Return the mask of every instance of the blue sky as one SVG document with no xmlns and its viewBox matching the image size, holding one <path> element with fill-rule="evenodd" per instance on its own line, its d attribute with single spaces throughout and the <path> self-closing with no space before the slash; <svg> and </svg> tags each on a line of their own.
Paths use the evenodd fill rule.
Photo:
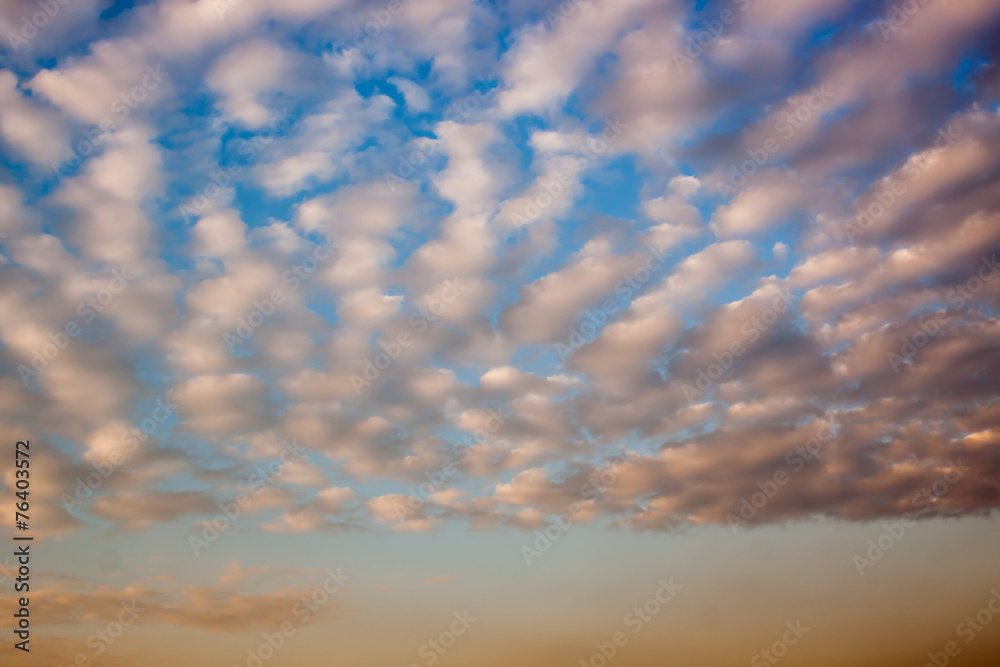
<svg viewBox="0 0 1000 667">
<path fill-rule="evenodd" d="M 52 642 L 41 659 L 68 664 L 104 613 L 134 595 L 154 610 L 119 646 L 121 661 L 187 636 L 211 664 L 246 660 L 244 646 L 283 618 L 279 612 L 338 559 L 357 577 L 325 619 L 358 664 L 407 664 L 437 621 L 421 604 L 446 617 L 473 599 L 491 614 L 447 660 L 578 664 L 615 628 L 617 609 L 673 571 L 692 582 L 654 639 L 622 648 L 621 663 L 644 664 L 672 641 L 690 665 L 749 661 L 799 609 L 828 625 L 797 664 L 909 664 L 934 647 L 865 638 L 856 655 L 837 645 L 854 631 L 843 609 L 893 615 L 942 594 L 946 570 L 965 572 L 945 607 L 899 621 L 893 636 L 948 634 L 953 610 L 980 599 L 995 579 L 998 416 L 996 393 L 1000 138 L 995 1 L 885 3 L 850 0 L 471 2 L 464 0 L 232 0 L 16 2 L 0 9 L 0 419 L 8 431 L 44 444 L 34 489 Z M 867 541 L 914 512 L 909 555 L 877 569 L 891 595 L 873 598 L 864 561 Z M 822 595 L 801 599 L 785 581 L 755 620 L 736 621 L 725 609 L 749 609 L 777 572 L 796 572 L 801 558 L 818 558 Z M 414 650 L 373 649 L 380 613 L 396 617 Z M 319 630 L 273 664 L 320 665 L 325 637 Z M 520 614 L 529 591 L 557 620 L 535 631 Z M 536 567 L 525 554 L 546 530 L 568 533 Z M 789 457 L 816 442 L 821 452 L 794 470 Z M 993 638 L 965 651 L 969 665 L 997 644 Z M 191 606 L 205 607 L 199 624 L 182 617 Z M 246 493 L 236 519 L 219 514 Z M 713 549 L 746 557 L 704 558 Z M 728 642 L 711 641 L 728 622 Z"/>
</svg>

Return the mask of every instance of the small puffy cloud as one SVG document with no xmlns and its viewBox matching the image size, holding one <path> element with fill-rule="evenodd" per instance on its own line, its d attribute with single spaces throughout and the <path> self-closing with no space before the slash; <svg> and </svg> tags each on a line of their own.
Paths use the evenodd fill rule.
<svg viewBox="0 0 1000 667">
<path fill-rule="evenodd" d="M 203 435 L 224 437 L 248 432 L 266 425 L 268 395 L 266 386 L 260 378 L 247 374 L 229 374 L 201 376 L 186 381 L 177 386 L 172 393 L 187 428 Z"/>
<path fill-rule="evenodd" d="M 413 111 L 420 112 L 427 111 L 430 106 L 430 100 L 426 91 L 419 85 L 412 81 L 398 77 L 389 77 L 388 82 L 395 86 L 403 95 L 407 106 Z"/>
<path fill-rule="evenodd" d="M 206 82 L 222 99 L 222 106 L 226 115 L 252 128 L 259 128 L 268 121 L 273 112 L 260 102 L 262 96 L 279 88 L 293 71 L 294 61 L 292 56 L 272 42 L 260 39 L 252 39 L 237 45 L 228 51 L 216 61 L 206 76 Z"/>
</svg>

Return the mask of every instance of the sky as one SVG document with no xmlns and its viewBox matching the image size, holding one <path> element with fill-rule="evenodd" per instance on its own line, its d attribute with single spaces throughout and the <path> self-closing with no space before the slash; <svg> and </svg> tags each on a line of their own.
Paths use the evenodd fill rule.
<svg viewBox="0 0 1000 667">
<path fill-rule="evenodd" d="M 995 0 L 592 0 L 479 2 L 467 0 L 3 0 L 0 4 L 0 427 L 5 443 L 0 461 L 0 598 L 3 665 L 148 667 L 715 666 L 989 667 L 1000 657 L 1000 143 L 1000 3 Z M 17 589 L 17 536 L 30 535 L 30 589 Z M 20 608 L 30 610 L 30 651 L 15 633 Z M 16 440 L 30 445 L 30 475 L 22 474 Z M 19 501 L 28 503 L 29 528 L 14 528 Z"/>
</svg>

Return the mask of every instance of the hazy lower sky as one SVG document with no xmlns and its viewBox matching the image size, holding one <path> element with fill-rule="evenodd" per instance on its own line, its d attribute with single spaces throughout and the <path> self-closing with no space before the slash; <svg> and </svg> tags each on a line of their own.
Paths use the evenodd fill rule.
<svg viewBox="0 0 1000 667">
<path fill-rule="evenodd" d="M 994 667 L 1000 655 L 1000 124 L 1000 3 L 995 0 L 806 0 L 475 2 L 464 0 L 4 0 L 0 6 L 0 423 L 7 445 L 0 456 L 2 664 L 62 667 L 458 667 L 802 666 L 807 667 Z M 29 530 L 15 530 L 16 440 L 30 440 Z M 30 591 L 17 591 L 14 535 L 31 535 Z M 29 596 L 30 654 L 18 649 L 14 615 Z"/>
</svg>

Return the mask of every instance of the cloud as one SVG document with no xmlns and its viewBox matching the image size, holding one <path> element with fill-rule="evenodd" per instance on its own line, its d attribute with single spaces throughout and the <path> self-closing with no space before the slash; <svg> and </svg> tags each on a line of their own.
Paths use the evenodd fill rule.
<svg viewBox="0 0 1000 667">
<path fill-rule="evenodd" d="M 229 436 L 258 429 L 267 424 L 266 413 L 267 392 L 265 384 L 256 376 L 245 374 L 230 374 L 226 375 L 202 376 L 187 381 L 177 387 L 173 393 L 173 398 L 178 403 L 180 413 L 191 430 L 208 436 Z"/>
<path fill-rule="evenodd" d="M 391 77 L 387 80 L 398 88 L 403 95 L 406 103 L 410 108 L 417 112 L 426 111 L 430 108 L 430 100 L 426 91 L 420 86 L 412 81 L 398 77 Z"/>
<path fill-rule="evenodd" d="M 17 89 L 18 80 L 11 72 L 0 72 L 0 106 L 3 110 L 3 119 L 0 123 L 0 135 L 8 145 L 13 146 L 34 162 L 50 164 L 62 160 L 69 140 L 69 134 L 59 115 L 41 106 L 34 103 Z"/>
<path fill-rule="evenodd" d="M 323 595 L 324 603 L 306 607 L 301 600 L 322 588 L 325 582 L 332 588 L 333 584 L 328 574 L 312 573 L 298 576 L 296 585 L 257 594 L 231 591 L 226 586 L 249 572 L 237 562 L 229 565 L 217 585 L 203 586 L 176 583 L 155 585 L 140 581 L 123 587 L 104 586 L 97 590 L 83 591 L 78 584 L 66 583 L 46 586 L 33 591 L 32 603 L 54 623 L 70 624 L 85 621 L 111 622 L 127 613 L 125 617 L 142 624 L 152 623 L 202 629 L 217 633 L 233 633 L 248 630 L 272 630 L 287 622 L 296 626 L 326 621 L 336 617 L 345 591 Z"/>
<path fill-rule="evenodd" d="M 110 522 L 119 530 L 149 530 L 184 518 L 205 519 L 287 440 L 306 453 L 286 465 L 244 518 L 248 532 L 432 531 L 454 521 L 482 531 L 507 526 L 532 530 L 582 498 L 582 517 L 603 527 L 667 531 L 688 525 L 720 524 L 779 469 L 790 479 L 752 518 L 757 524 L 824 517 L 857 522 L 902 514 L 927 484 L 969 468 L 921 517 L 984 514 L 997 507 L 996 406 L 1000 132 L 990 28 L 998 17 L 996 2 L 928 3 L 890 34 L 881 33 L 887 8 L 833 0 L 751 3 L 707 43 L 694 47 L 712 10 L 673 3 L 591 1 L 507 8 L 450 0 L 409 4 L 354 54 L 338 52 L 374 19 L 369 6 L 326 0 L 244 0 L 220 17 L 214 3 L 165 1 L 138 6 L 84 28 L 72 49 L 47 34 L 0 73 L 0 139 L 7 150 L 0 186 L 0 422 L 52 443 L 51 471 L 37 480 L 49 537 Z M 205 602 L 208 627 L 230 628 L 284 594 L 241 602 L 213 590 L 170 593 L 156 612 L 173 623 L 183 602 Z M 63 511 L 60 498 L 138 430 L 145 438 L 77 513 Z M 583 497 L 615 446 L 633 451 L 634 458 L 597 497 Z M 832 420 L 839 425 L 819 456 L 797 466 L 796 452 Z M 145 433 L 156 400 L 177 405 L 173 414 Z M 255 575 L 242 564 L 224 575 L 231 585 Z M 52 608 L 68 615 L 88 601 L 74 596 Z M 2 25 L 16 25 L 21 2 L 0 14 Z M 66 159 L 87 137 L 88 153 Z"/>
<path fill-rule="evenodd" d="M 650 3 L 642 2 L 595 2 L 572 3 L 565 12 L 569 15 L 551 28 L 543 24 L 528 27 L 520 34 L 516 47 L 507 55 L 504 79 L 507 86 L 500 96 L 499 107 L 507 114 L 548 111 L 566 99 L 593 65 L 595 58 L 605 50 L 610 49 L 621 32 L 637 17 L 638 11 Z"/>
<path fill-rule="evenodd" d="M 218 59 L 206 76 L 207 84 L 222 97 L 222 106 L 228 116 L 243 123 L 251 128 L 260 128 L 269 120 L 274 111 L 261 104 L 259 100 L 261 96 L 274 91 L 287 81 L 296 64 L 294 58 L 274 43 L 264 40 L 255 39 L 239 44 Z"/>
</svg>

